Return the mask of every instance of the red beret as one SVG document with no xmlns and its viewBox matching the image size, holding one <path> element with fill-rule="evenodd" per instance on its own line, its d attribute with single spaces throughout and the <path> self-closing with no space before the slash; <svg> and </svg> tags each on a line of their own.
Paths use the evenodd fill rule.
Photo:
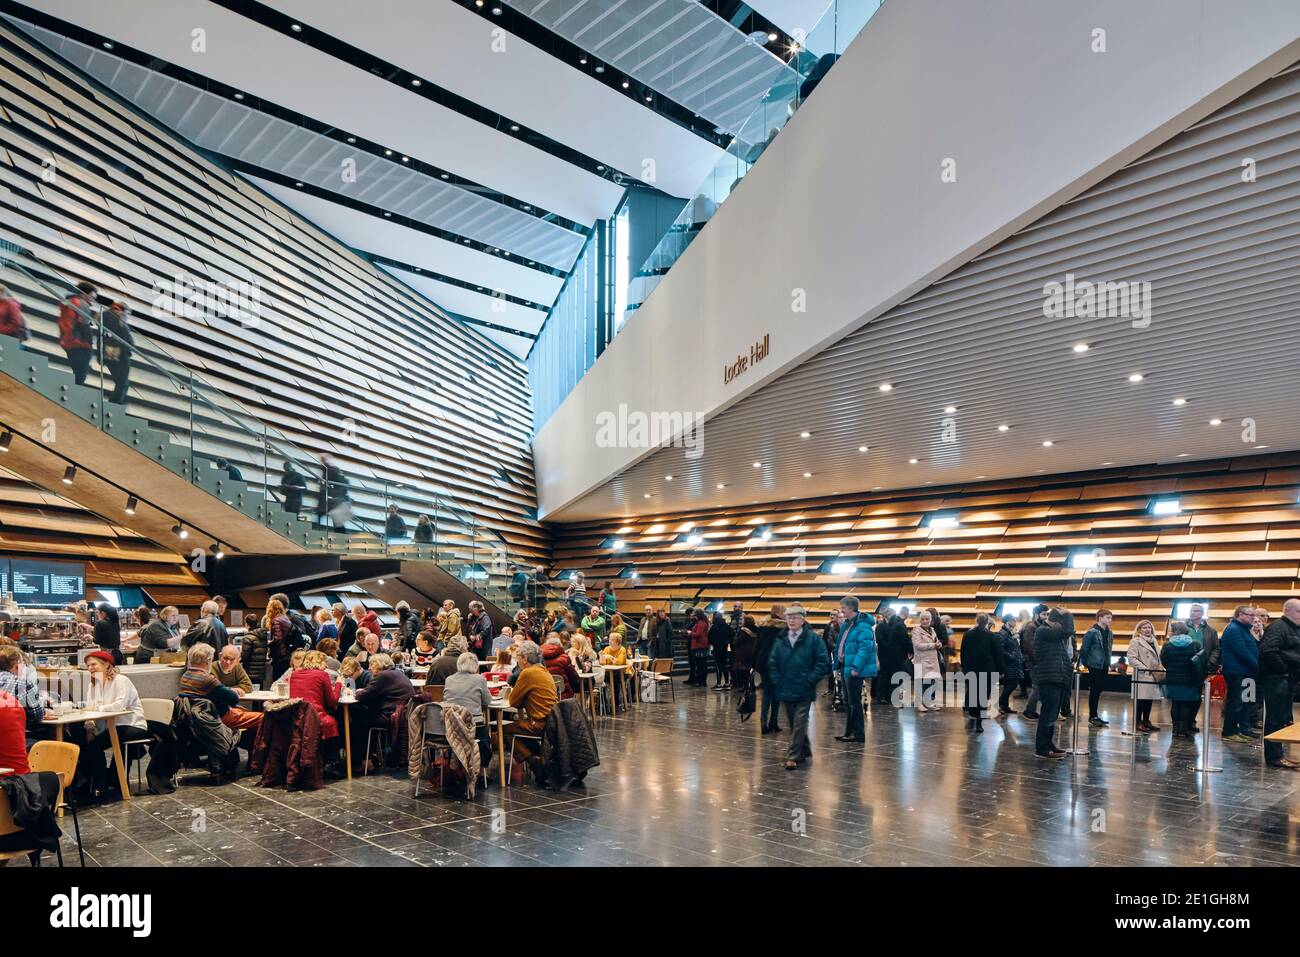
<svg viewBox="0 0 1300 957">
<path fill-rule="evenodd" d="M 100 659 L 111 665 L 114 664 L 114 658 L 111 652 L 100 650 L 88 653 L 85 657 L 85 661 L 92 659 Z"/>
</svg>

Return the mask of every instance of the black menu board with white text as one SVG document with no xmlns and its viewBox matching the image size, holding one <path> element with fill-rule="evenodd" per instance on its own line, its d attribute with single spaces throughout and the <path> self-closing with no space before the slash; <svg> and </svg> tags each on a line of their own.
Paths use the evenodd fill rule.
<svg viewBox="0 0 1300 957">
<path fill-rule="evenodd" d="M 84 563 L 37 561 L 18 559 L 0 559 L 0 592 L 12 592 L 17 605 L 60 608 L 85 598 L 85 567 Z"/>
</svg>

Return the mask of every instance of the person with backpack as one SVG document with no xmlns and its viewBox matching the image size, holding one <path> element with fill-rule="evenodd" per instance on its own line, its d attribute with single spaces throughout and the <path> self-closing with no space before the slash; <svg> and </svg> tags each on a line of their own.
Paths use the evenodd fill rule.
<svg viewBox="0 0 1300 957">
<path fill-rule="evenodd" d="M 288 669 L 294 652 L 293 641 L 294 624 L 286 613 L 284 605 L 273 596 L 268 602 L 265 615 L 262 621 L 262 627 L 266 634 L 272 676 L 280 675 Z"/>
<path fill-rule="evenodd" d="M 311 618 L 291 609 L 291 603 L 286 593 L 275 593 L 269 597 L 279 602 L 285 611 L 292 625 L 289 638 L 290 650 L 307 649 L 314 646 L 319 636 L 317 627 Z"/>
<path fill-rule="evenodd" d="M 77 284 L 77 292 L 70 296 L 61 304 L 58 322 L 60 335 L 59 344 L 64 351 L 72 368 L 75 384 L 83 385 L 88 374 L 95 347 L 95 327 L 92 319 L 98 294 L 96 286 L 88 281 Z"/>
</svg>

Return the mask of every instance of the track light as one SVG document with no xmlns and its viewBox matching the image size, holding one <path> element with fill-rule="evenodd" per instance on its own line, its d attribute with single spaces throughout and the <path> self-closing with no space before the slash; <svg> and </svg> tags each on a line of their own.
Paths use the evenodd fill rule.
<svg viewBox="0 0 1300 957">
<path fill-rule="evenodd" d="M 6 430 L 2 433 L 0 433 L 0 452 L 8 452 L 13 438 L 13 431 Z"/>
<path fill-rule="evenodd" d="M 219 543 L 214 542 L 209 546 L 209 550 L 212 554 L 215 560 L 222 560 L 224 557 L 224 552 Z"/>
<path fill-rule="evenodd" d="M 124 511 L 127 514 L 134 515 L 138 504 L 138 499 L 133 495 L 128 495 Z"/>
<path fill-rule="evenodd" d="M 69 485 L 73 484 L 77 473 L 77 469 L 75 465 L 69 465 L 65 470 L 62 479 L 62 483 Z"/>
<path fill-rule="evenodd" d="M 188 530 L 181 524 L 176 524 L 171 529 L 172 533 L 179 538 L 184 539 L 188 537 Z"/>
</svg>

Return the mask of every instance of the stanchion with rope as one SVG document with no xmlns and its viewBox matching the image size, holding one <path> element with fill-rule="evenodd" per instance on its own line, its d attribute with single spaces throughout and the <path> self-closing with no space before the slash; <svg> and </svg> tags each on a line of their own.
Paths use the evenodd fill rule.
<svg viewBox="0 0 1300 957">
<path fill-rule="evenodd" d="M 1210 728 L 1210 709 L 1211 687 L 1210 682 L 1207 678 L 1203 684 L 1202 708 L 1204 713 L 1202 735 L 1202 752 L 1201 757 L 1194 769 L 1203 773 L 1222 772 L 1223 768 L 1210 765 L 1209 752 L 1209 742 L 1212 735 Z"/>
<path fill-rule="evenodd" d="M 1077 667 L 1073 671 L 1074 677 L 1074 693 L 1072 723 L 1072 735 L 1071 748 L 1064 749 L 1067 754 L 1076 755 L 1089 755 L 1089 749 L 1078 747 L 1078 727 L 1080 711 L 1080 695 L 1081 677 Z"/>
</svg>

